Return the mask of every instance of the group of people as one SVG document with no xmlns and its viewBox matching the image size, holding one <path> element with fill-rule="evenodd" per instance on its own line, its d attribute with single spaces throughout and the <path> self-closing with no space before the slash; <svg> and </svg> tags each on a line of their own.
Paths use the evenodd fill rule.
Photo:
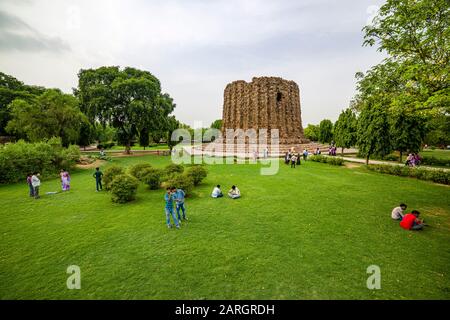
<svg viewBox="0 0 450 320">
<path fill-rule="evenodd" d="M 392 210 L 391 216 L 393 220 L 400 221 L 400 227 L 406 230 L 422 230 L 426 225 L 422 219 L 419 219 L 420 212 L 416 210 L 412 210 L 411 213 L 405 213 L 407 205 L 402 202 L 400 205 Z"/>
<path fill-rule="evenodd" d="M 185 193 L 182 189 L 178 189 L 175 187 L 167 187 L 166 192 L 164 196 L 165 202 L 165 206 L 166 222 L 169 229 L 172 228 L 171 220 L 170 217 L 172 216 L 173 221 L 176 228 L 180 230 L 181 219 L 188 220 L 186 216 L 186 212 L 184 204 L 185 200 Z M 176 215 L 174 209 L 174 202 L 176 209 Z M 180 210 L 182 213 L 182 218 L 180 215 Z"/>
<path fill-rule="evenodd" d="M 229 191 L 228 194 L 229 198 L 236 199 L 240 198 L 241 196 L 241 194 L 239 189 L 237 186 L 233 185 Z M 211 194 L 211 197 L 215 198 L 219 198 L 223 197 L 223 194 L 221 190 L 221 186 L 219 185 L 217 185 L 213 190 Z"/>
<path fill-rule="evenodd" d="M 41 185 L 40 174 L 39 172 L 35 172 L 27 175 L 27 179 L 26 179 L 28 187 L 29 187 L 29 196 L 39 200 L 40 196 L 39 190 Z M 69 191 L 70 189 L 70 182 L 71 180 L 69 172 L 61 168 L 60 173 L 60 178 L 62 191 Z M 49 192 L 49 194 L 52 193 L 58 193 L 56 192 Z"/>
<path fill-rule="evenodd" d="M 329 153 L 327 153 L 331 156 L 336 156 L 336 151 L 337 149 L 335 145 L 330 145 L 329 148 Z"/>
<path fill-rule="evenodd" d="M 416 166 L 420 165 L 420 163 L 422 159 L 418 153 L 410 153 L 407 158 L 405 164 L 407 166 L 415 167 Z"/>
<path fill-rule="evenodd" d="M 285 164 L 289 165 L 290 163 L 291 168 L 295 168 L 296 166 L 301 164 L 300 156 L 301 157 L 300 153 L 296 152 L 295 149 L 296 148 L 291 148 L 285 155 Z M 302 154 L 304 160 L 306 161 L 308 155 L 308 151 L 305 149 Z"/>
</svg>

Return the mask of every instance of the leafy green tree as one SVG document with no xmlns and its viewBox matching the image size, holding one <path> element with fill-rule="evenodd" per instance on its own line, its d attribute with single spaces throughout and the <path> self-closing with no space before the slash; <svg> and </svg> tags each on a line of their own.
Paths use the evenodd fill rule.
<svg viewBox="0 0 450 320">
<path fill-rule="evenodd" d="M 333 133 L 335 142 L 337 147 L 341 147 L 341 152 L 343 156 L 344 148 L 350 148 L 356 144 L 357 134 L 357 122 L 355 113 L 349 108 L 343 111 L 342 111 L 339 117 L 334 126 L 334 131 Z"/>
<path fill-rule="evenodd" d="M 16 99 L 21 99 L 25 101 L 30 102 L 38 95 L 42 94 L 45 89 L 41 87 L 24 85 L 24 83 L 11 76 L 4 73 L 0 72 L 0 135 L 6 135 L 6 127 L 7 123 L 11 120 L 11 112 L 8 107 L 10 103 Z"/>
<path fill-rule="evenodd" d="M 173 147 L 179 143 L 179 141 L 172 141 L 171 136 L 172 138 L 172 134 L 176 129 L 180 128 L 180 123 L 175 119 L 176 118 L 172 116 L 167 119 L 166 127 L 167 129 L 166 134 L 166 138 L 167 144 L 171 152 L 173 148 Z"/>
<path fill-rule="evenodd" d="M 222 119 L 218 119 L 216 120 L 211 124 L 210 128 L 214 128 L 220 130 L 222 129 Z"/>
<path fill-rule="evenodd" d="M 54 137 L 61 137 L 63 146 L 78 142 L 81 125 L 87 120 L 78 107 L 78 101 L 74 96 L 62 93 L 59 89 L 49 89 L 30 102 L 20 99 L 15 99 L 10 105 L 11 115 L 11 119 L 8 123 L 6 129 L 9 132 L 25 138 L 32 142 L 41 141 L 42 139 Z"/>
<path fill-rule="evenodd" d="M 304 136 L 308 139 L 312 141 L 319 141 L 319 125 L 308 124 L 306 128 L 304 130 Z"/>
<path fill-rule="evenodd" d="M 430 146 L 434 146 L 445 147 L 450 145 L 450 115 L 441 114 L 443 115 L 438 115 L 428 120 L 427 125 L 427 133 L 424 139 L 424 143 Z"/>
<path fill-rule="evenodd" d="M 139 133 L 139 145 L 144 148 L 144 149 L 149 146 L 150 142 L 150 135 L 147 128 L 143 128 Z"/>
<path fill-rule="evenodd" d="M 168 94 L 162 94 L 159 80 L 149 72 L 131 68 L 121 70 L 117 67 L 102 67 L 97 69 L 80 70 L 79 75 L 79 84 L 75 92 L 80 101 L 81 108 L 93 123 L 98 122 L 103 125 L 108 124 L 117 129 L 118 136 L 125 147 L 127 153 L 129 153 L 134 140 L 145 128 L 150 132 L 161 129 L 161 125 L 167 122 L 167 118 L 176 106 Z"/>
<path fill-rule="evenodd" d="M 399 112 L 391 115 L 391 125 L 390 132 L 392 139 L 392 143 L 393 149 L 400 152 L 399 162 L 402 162 L 402 154 L 407 151 L 416 153 L 420 150 L 422 142 L 425 136 L 426 130 L 425 122 L 424 118 L 414 114 L 409 114 L 405 112 Z"/>
<path fill-rule="evenodd" d="M 375 104 L 371 106 L 365 106 L 358 118 L 357 133 L 357 144 L 359 148 L 359 154 L 366 158 L 366 164 L 368 164 L 371 155 L 378 155 L 382 157 L 386 156 L 392 151 L 390 135 L 389 134 L 389 129 L 390 129 L 387 112 L 385 108 L 379 104 Z"/>
<path fill-rule="evenodd" d="M 94 141 L 95 137 L 95 130 L 86 117 L 85 116 L 82 122 L 81 122 L 79 134 L 78 138 L 77 143 L 80 147 L 86 148 L 86 146 L 88 146 Z"/>
<path fill-rule="evenodd" d="M 321 121 L 319 125 L 319 141 L 322 143 L 329 143 L 332 141 L 333 137 L 333 123 L 330 121 L 332 120 L 325 119 Z"/>
<path fill-rule="evenodd" d="M 372 24 L 365 27 L 364 45 L 377 46 L 379 51 L 383 51 L 388 54 L 388 58 L 383 64 L 394 63 L 397 70 L 393 81 L 398 82 L 396 87 L 391 88 L 396 92 L 389 103 L 391 107 L 432 114 L 443 110 L 450 111 L 450 88 L 449 84 L 450 66 L 450 6 L 448 0 L 388 0 L 380 9 Z M 383 88 L 374 86 L 371 90 L 382 92 Z M 379 80 L 387 82 L 389 74 L 385 74 L 386 78 Z"/>
</svg>

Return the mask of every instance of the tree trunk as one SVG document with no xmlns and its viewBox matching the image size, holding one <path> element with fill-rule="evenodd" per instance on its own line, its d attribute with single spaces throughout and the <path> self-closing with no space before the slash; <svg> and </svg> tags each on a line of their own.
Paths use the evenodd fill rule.
<svg viewBox="0 0 450 320">
<path fill-rule="evenodd" d="M 402 156 L 403 152 L 401 151 L 400 150 L 399 162 L 402 163 Z"/>
<path fill-rule="evenodd" d="M 366 158 L 366 165 L 369 165 L 369 156 L 371 155 L 367 155 Z"/>
<path fill-rule="evenodd" d="M 341 156 L 344 156 L 344 147 L 342 147 L 341 150 Z"/>
<path fill-rule="evenodd" d="M 131 144 L 129 140 L 126 145 L 125 152 L 127 154 L 131 154 Z"/>
</svg>

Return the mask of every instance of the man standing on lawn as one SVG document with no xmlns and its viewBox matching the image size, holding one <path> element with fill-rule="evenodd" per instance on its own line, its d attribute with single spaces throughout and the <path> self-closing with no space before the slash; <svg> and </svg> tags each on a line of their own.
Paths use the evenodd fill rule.
<svg viewBox="0 0 450 320">
<path fill-rule="evenodd" d="M 102 190 L 102 179 L 103 173 L 101 172 L 99 167 L 97 167 L 95 172 L 94 172 L 93 176 L 96 180 L 96 192 Z"/>
<path fill-rule="evenodd" d="M 180 210 L 181 209 L 183 217 L 183 220 L 187 220 L 185 213 L 185 209 L 184 205 L 185 199 L 185 193 L 182 189 L 178 189 L 174 187 L 172 191 L 173 192 L 176 205 L 176 210 L 178 218 L 178 221 L 181 221 Z"/>
<path fill-rule="evenodd" d="M 40 174 L 36 172 L 32 175 L 31 180 L 31 181 L 33 189 L 34 197 L 36 199 L 40 199 L 39 192 L 40 185 L 41 183 L 39 178 Z"/>
<path fill-rule="evenodd" d="M 174 217 L 173 218 L 174 223 L 177 229 L 179 229 L 180 228 L 179 223 L 173 209 L 174 192 L 173 194 L 172 190 L 175 188 L 167 187 L 167 191 L 164 197 L 166 204 L 165 203 L 165 208 L 166 220 L 168 228 L 172 228 L 172 226 L 170 220 L 170 216 Z"/>
</svg>

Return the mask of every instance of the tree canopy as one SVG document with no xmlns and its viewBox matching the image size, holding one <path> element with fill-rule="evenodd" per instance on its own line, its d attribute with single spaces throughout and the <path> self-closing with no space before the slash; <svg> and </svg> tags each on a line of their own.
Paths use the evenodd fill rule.
<svg viewBox="0 0 450 320">
<path fill-rule="evenodd" d="M 333 136 L 337 147 L 341 147 L 343 152 L 344 148 L 350 148 L 356 144 L 357 136 L 357 122 L 355 113 L 349 108 L 343 111 L 342 111 L 339 117 L 334 126 Z"/>
</svg>

